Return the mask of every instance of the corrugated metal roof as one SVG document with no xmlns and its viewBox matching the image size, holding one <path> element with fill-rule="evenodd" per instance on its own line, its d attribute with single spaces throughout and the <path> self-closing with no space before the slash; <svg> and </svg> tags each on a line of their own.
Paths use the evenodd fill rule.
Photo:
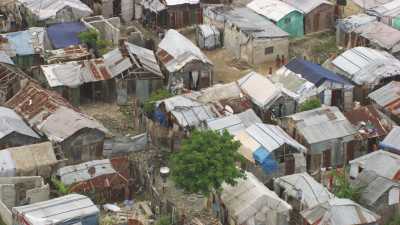
<svg viewBox="0 0 400 225">
<path fill-rule="evenodd" d="M 65 99 L 57 93 L 46 89 L 44 89 L 34 82 L 30 82 L 18 91 L 5 105 L 15 111 L 20 115 L 36 130 L 44 134 L 52 141 L 58 142 L 63 140 L 86 126 L 97 129 L 105 133 L 108 133 L 107 129 L 93 118 L 81 113 L 78 109 L 74 107 Z"/>
<path fill-rule="evenodd" d="M 23 120 L 19 115 L 12 110 L 8 108 L 0 106 L 0 139 L 12 133 L 13 132 L 19 133 L 24 135 L 36 138 L 40 138 Z"/>
<path fill-rule="evenodd" d="M 348 199 L 343 199 L 335 198 L 315 206 L 309 209 L 302 211 L 301 214 L 306 221 L 310 224 L 327 225 L 343 225 L 366 224 L 373 224 L 379 221 L 380 216 L 371 211 Z"/>
<path fill-rule="evenodd" d="M 288 117 L 293 119 L 296 124 L 297 129 L 304 137 L 308 144 L 313 144 L 322 142 L 334 139 L 347 137 L 352 136 L 357 133 L 352 125 L 337 107 L 329 106 L 324 106 L 324 107 L 302 112 L 289 116 Z"/>
<path fill-rule="evenodd" d="M 300 12 L 300 11 L 284 2 L 277 0 L 254 0 L 248 4 L 247 3 L 247 7 L 259 14 L 275 22 L 277 22 L 290 13 L 296 11 Z"/>
<path fill-rule="evenodd" d="M 212 63 L 202 51 L 188 39 L 181 34 L 175 30 L 171 29 L 166 32 L 165 37 L 161 41 L 158 46 L 157 55 L 159 59 L 164 65 L 169 72 L 174 72 L 178 71 L 183 68 L 187 64 L 193 61 L 199 61 L 205 64 L 212 65 Z"/>
<path fill-rule="evenodd" d="M 280 177 L 274 180 L 274 184 L 276 184 L 285 189 L 285 192 L 290 196 L 294 198 L 298 198 L 298 191 L 301 190 L 302 195 L 301 200 L 305 207 L 305 208 L 309 208 L 321 203 L 328 201 L 330 199 L 334 198 L 334 195 L 328 191 L 329 190 L 319 183 L 312 177 L 307 173 L 297 173 L 299 174 L 294 174 L 286 176 Z"/>
<path fill-rule="evenodd" d="M 378 175 L 373 171 L 362 171 L 355 180 L 351 182 L 351 186 L 362 189 L 361 190 L 360 203 L 364 205 L 371 206 L 381 197 L 392 188 L 400 188 L 400 183 L 399 183 Z"/>
<path fill-rule="evenodd" d="M 400 151 L 400 127 L 398 126 L 394 126 L 393 128 L 385 138 L 380 144 L 381 145 L 386 148 L 388 148 Z"/>
<path fill-rule="evenodd" d="M 368 95 L 368 97 L 381 107 L 392 113 L 394 115 L 399 115 L 400 113 L 400 82 L 396 81 L 392 81 L 386 85 L 376 90 Z"/>
<path fill-rule="evenodd" d="M 344 31 L 349 33 L 361 26 L 372 22 L 377 21 L 377 19 L 375 16 L 371 16 L 366 14 L 361 13 L 361 14 L 352 15 L 343 19 L 340 19 L 338 22 L 338 27 L 339 27 Z"/>
<path fill-rule="evenodd" d="M 302 12 L 307 14 L 311 12 L 311 11 L 324 4 L 333 6 L 334 5 L 330 2 L 326 0 L 281 0 L 284 2 L 296 8 Z"/>
<path fill-rule="evenodd" d="M 270 21 L 264 17 L 254 12 L 248 8 L 235 8 L 223 13 L 224 18 L 227 22 L 235 25 L 244 33 L 255 38 L 278 38 L 287 37 L 290 35 L 281 29 Z"/>
<path fill-rule="evenodd" d="M 99 217 L 100 212 L 96 205 L 87 197 L 82 195 L 74 194 L 70 194 L 65 196 L 37 203 L 24 206 L 14 207 L 12 210 L 13 214 L 17 215 L 23 218 L 33 225 L 50 225 L 75 220 L 79 221 L 83 218 L 92 216 Z"/>
<path fill-rule="evenodd" d="M 8 40 L 1 43 L 0 49 L 4 50 L 10 57 L 14 57 L 16 55 L 22 55 L 20 56 L 38 54 L 43 53 L 44 49 L 45 36 L 46 34 L 45 28 L 41 27 L 32 27 L 27 30 L 9 33 L 4 34 L 0 34 L 3 37 Z"/>
<path fill-rule="evenodd" d="M 102 160 L 95 160 L 86 162 L 81 164 L 62 167 L 57 170 L 57 177 L 58 175 L 63 183 L 68 186 L 74 184 L 84 181 L 87 181 L 93 178 L 105 175 L 113 174 L 117 173 L 113 167 L 109 159 Z"/>
<path fill-rule="evenodd" d="M 249 109 L 239 114 L 235 114 L 219 118 L 211 119 L 206 121 L 207 127 L 208 128 L 217 131 L 222 131 L 226 129 L 230 134 L 234 135 L 239 132 L 254 124 L 258 123 L 262 123 L 261 119 L 258 117 L 252 109 Z"/>
<path fill-rule="evenodd" d="M 375 16 L 384 17 L 395 17 L 399 15 L 400 13 L 400 0 L 393 0 L 383 4 L 379 5 L 375 7 L 367 9 L 367 13 Z"/>
<path fill-rule="evenodd" d="M 160 67 L 153 51 L 150 50 L 127 42 L 125 42 L 126 47 L 129 53 L 132 60 L 138 68 L 142 68 L 161 77 L 164 77 L 161 71 Z"/>
<path fill-rule="evenodd" d="M 80 45 L 76 45 L 78 46 L 73 46 L 61 49 L 51 50 L 46 51 L 45 54 L 45 58 L 48 64 L 52 64 L 64 62 L 82 60 L 91 58 L 91 54 L 88 51 L 88 49 Z"/>
<path fill-rule="evenodd" d="M 281 128 L 278 126 L 258 123 L 258 124 L 253 125 L 246 129 L 246 131 L 249 135 L 249 136 L 255 140 L 269 152 L 272 152 L 277 149 L 286 144 L 302 152 L 306 152 L 306 148 L 291 137 Z"/>
<path fill-rule="evenodd" d="M 40 21 L 49 19 L 57 16 L 57 13 L 61 10 L 67 7 L 71 8 L 76 20 L 90 15 L 94 12 L 90 8 L 79 0 L 39 0 L 41 1 L 35 0 L 18 0 L 19 3 L 23 5 L 31 11 L 31 13 L 38 17 Z"/>
<path fill-rule="evenodd" d="M 237 82 L 242 91 L 251 98 L 252 102 L 261 108 L 265 108 L 273 103 L 277 99 L 281 96 L 281 92 L 279 88 L 274 85 L 270 80 L 260 74 L 254 72 L 250 72 L 250 73 L 241 78 Z"/>
<path fill-rule="evenodd" d="M 46 65 L 41 66 L 43 73 L 47 80 L 49 86 L 52 87 L 62 86 L 75 87 L 79 86 L 85 83 L 96 82 L 96 81 L 107 80 L 111 79 L 132 67 L 132 65 L 129 58 L 123 57 L 121 53 L 118 49 L 116 49 L 104 55 L 103 58 L 62 63 Z"/>
<path fill-rule="evenodd" d="M 288 215 L 289 212 L 292 208 L 288 203 L 278 197 L 274 192 L 270 190 L 263 184 L 252 174 L 245 171 L 246 179 L 237 179 L 237 183 L 234 187 L 224 183 L 222 186 L 223 192 L 222 190 L 221 198 L 227 208 L 234 218 L 236 223 L 243 224 L 248 220 L 256 217 L 259 213 L 264 215 L 265 211 L 269 212 L 284 214 Z M 266 221 L 264 221 L 265 224 L 270 224 Z"/>
<path fill-rule="evenodd" d="M 177 121 L 178 124 L 183 127 L 196 127 L 201 125 L 201 123 L 206 121 L 207 120 L 212 119 L 216 117 L 216 114 L 211 110 L 211 106 L 207 105 L 202 105 L 198 106 L 194 106 L 189 108 L 176 108 L 172 111 L 171 112 Z"/>
<path fill-rule="evenodd" d="M 400 75 L 400 61 L 393 56 L 386 52 L 364 47 L 356 47 L 346 51 L 333 60 L 332 63 L 336 68 L 343 72 L 344 75 L 353 81 L 357 84 L 361 85 L 366 84 L 377 84 L 381 79 L 390 77 Z"/>
<path fill-rule="evenodd" d="M 375 7 L 380 6 L 386 3 L 393 1 L 394 0 L 352 0 L 352 2 L 353 2 L 357 5 L 363 9 L 369 9 Z"/>
<path fill-rule="evenodd" d="M 389 151 L 378 150 L 350 161 L 349 164 L 352 166 L 358 166 L 368 171 L 373 171 L 379 175 L 385 177 L 389 179 L 393 179 L 400 170 L 400 155 L 388 152 Z"/>
<path fill-rule="evenodd" d="M 371 22 L 364 25 L 360 26 L 352 31 L 371 42 L 370 44 L 374 44 L 390 52 L 395 53 L 400 51 L 400 31 L 392 27 L 381 22 L 375 21 L 376 22 Z"/>
</svg>

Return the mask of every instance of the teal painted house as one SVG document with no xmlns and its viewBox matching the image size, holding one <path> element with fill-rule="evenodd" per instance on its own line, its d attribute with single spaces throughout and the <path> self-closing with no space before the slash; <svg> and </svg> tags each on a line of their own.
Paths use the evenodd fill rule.
<svg viewBox="0 0 400 225">
<path fill-rule="evenodd" d="M 284 2 L 277 0 L 255 0 L 251 2 L 246 6 L 255 12 L 267 18 L 273 22 L 279 27 L 283 30 L 289 33 L 290 37 L 302 37 L 304 34 L 304 14 L 295 8 L 291 6 Z"/>
</svg>

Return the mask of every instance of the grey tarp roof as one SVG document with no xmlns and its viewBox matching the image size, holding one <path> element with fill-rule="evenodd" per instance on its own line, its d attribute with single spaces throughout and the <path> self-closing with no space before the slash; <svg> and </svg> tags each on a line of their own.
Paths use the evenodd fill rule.
<svg viewBox="0 0 400 225">
<path fill-rule="evenodd" d="M 400 183 L 384 177 L 378 175 L 373 171 L 363 170 L 351 184 L 352 186 L 357 188 L 361 188 L 361 195 L 360 202 L 364 205 L 372 206 L 382 195 L 394 187 L 400 188 Z"/>
<path fill-rule="evenodd" d="M 0 139 L 14 132 L 18 133 L 35 138 L 40 138 L 23 120 L 20 116 L 11 109 L 4 107 L 0 107 Z"/>
<path fill-rule="evenodd" d="M 305 205 L 306 208 L 312 207 L 318 204 L 325 202 L 330 199 L 334 198 L 334 195 L 328 191 L 329 190 L 319 183 L 312 177 L 307 173 L 297 173 L 299 174 L 294 174 L 286 176 L 280 177 L 274 180 L 274 184 L 276 184 L 284 188 L 288 195 L 294 197 L 292 198 L 297 198 L 298 192 L 296 191 L 301 190 L 302 196 L 301 200 Z"/>
<path fill-rule="evenodd" d="M 333 106 L 326 106 L 319 108 L 294 114 L 288 117 L 293 119 L 296 123 L 296 127 L 300 133 L 304 136 L 305 140 L 310 144 L 318 143 L 334 139 L 346 137 L 351 136 L 357 133 L 357 132 L 352 125 L 338 108 Z"/>
<path fill-rule="evenodd" d="M 271 211 L 283 213 L 287 213 L 288 214 L 292 207 L 286 202 L 278 197 L 274 192 L 270 190 L 256 178 L 253 174 L 246 172 L 246 179 L 238 179 L 237 182 L 238 182 L 235 186 L 231 186 L 227 184 L 222 185 L 223 190 L 221 196 L 222 200 L 228 209 L 237 224 L 243 224 L 249 219 L 255 217 L 257 213 L 262 213 L 265 211 Z"/>
<path fill-rule="evenodd" d="M 277 99 L 281 96 L 281 92 L 280 88 L 273 83 L 266 77 L 258 73 L 254 72 L 251 72 L 239 79 L 237 82 L 242 91 L 251 98 L 252 102 L 261 108 L 265 108 L 271 105 Z"/>
<path fill-rule="evenodd" d="M 12 209 L 13 214 L 21 216 L 31 224 L 34 225 L 48 225 L 59 224 L 76 219 L 80 220 L 85 217 L 94 216 L 98 217 L 99 213 L 99 210 L 88 197 L 82 195 L 74 194 L 70 194 L 65 196 L 37 203 L 24 206 L 16 207 Z"/>
<path fill-rule="evenodd" d="M 212 63 L 202 51 L 194 44 L 188 39 L 177 31 L 170 28 L 166 33 L 164 37 L 159 44 L 158 48 L 163 50 L 173 57 L 167 61 L 164 65 L 169 72 L 174 72 L 178 71 L 184 67 L 188 63 L 195 61 L 199 61 L 203 63 L 212 65 Z M 160 60 L 163 61 L 163 59 Z"/>
<path fill-rule="evenodd" d="M 343 199 L 335 198 L 325 202 L 317 205 L 311 208 L 305 210 L 301 212 L 301 214 L 309 224 L 314 224 L 318 221 L 318 225 L 344 225 L 367 224 L 372 224 L 376 222 L 380 219 L 380 216 L 371 211 L 348 199 Z"/>
<path fill-rule="evenodd" d="M 48 116 L 47 119 L 38 124 L 38 127 L 40 127 L 40 131 L 44 133 L 50 140 L 58 141 L 62 141 L 84 128 L 96 129 L 107 134 L 110 132 L 100 123 L 96 120 L 84 114 L 63 106 L 58 108 L 55 112 Z"/>
</svg>

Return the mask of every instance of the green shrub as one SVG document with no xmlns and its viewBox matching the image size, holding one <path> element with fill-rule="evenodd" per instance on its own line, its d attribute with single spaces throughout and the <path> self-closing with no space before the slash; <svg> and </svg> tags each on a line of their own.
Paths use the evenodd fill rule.
<svg viewBox="0 0 400 225">
<path fill-rule="evenodd" d="M 311 99 L 307 100 L 300 105 L 300 112 L 306 111 L 314 109 L 321 107 L 321 104 L 319 100 L 317 99 Z"/>
</svg>

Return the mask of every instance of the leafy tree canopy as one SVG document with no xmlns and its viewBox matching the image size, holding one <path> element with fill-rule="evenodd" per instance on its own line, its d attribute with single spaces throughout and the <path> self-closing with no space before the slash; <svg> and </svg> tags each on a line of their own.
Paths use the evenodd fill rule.
<svg viewBox="0 0 400 225">
<path fill-rule="evenodd" d="M 334 193 L 336 197 L 350 199 L 356 202 L 359 202 L 361 195 L 362 191 L 365 187 L 354 187 L 352 186 L 344 173 L 341 173 L 334 170 L 333 172 L 332 170 L 332 175 L 334 179 L 333 192 Z"/>
<path fill-rule="evenodd" d="M 238 150 L 240 146 L 240 142 L 233 140 L 233 137 L 226 130 L 222 134 L 212 130 L 200 131 L 195 130 L 192 134 L 190 138 L 184 140 L 180 151 L 176 153 L 172 156 L 171 165 L 172 177 L 178 186 L 191 193 L 197 193 L 208 194 L 214 191 L 221 192 L 221 185 L 225 182 L 232 185 L 236 184 L 235 178 L 245 178 L 245 173 L 236 166 L 236 162 L 240 161 L 243 159 Z"/>
<path fill-rule="evenodd" d="M 301 112 L 310 110 L 315 109 L 321 107 L 321 104 L 319 100 L 317 99 L 310 99 L 305 101 L 300 105 L 300 109 L 299 109 Z"/>
<path fill-rule="evenodd" d="M 110 40 L 106 40 L 101 38 L 99 32 L 94 29 L 88 29 L 87 31 L 81 32 L 78 36 L 81 42 L 85 43 L 91 48 L 97 49 L 99 51 L 100 55 L 102 55 L 106 53 L 112 45 L 112 43 Z"/>
</svg>

